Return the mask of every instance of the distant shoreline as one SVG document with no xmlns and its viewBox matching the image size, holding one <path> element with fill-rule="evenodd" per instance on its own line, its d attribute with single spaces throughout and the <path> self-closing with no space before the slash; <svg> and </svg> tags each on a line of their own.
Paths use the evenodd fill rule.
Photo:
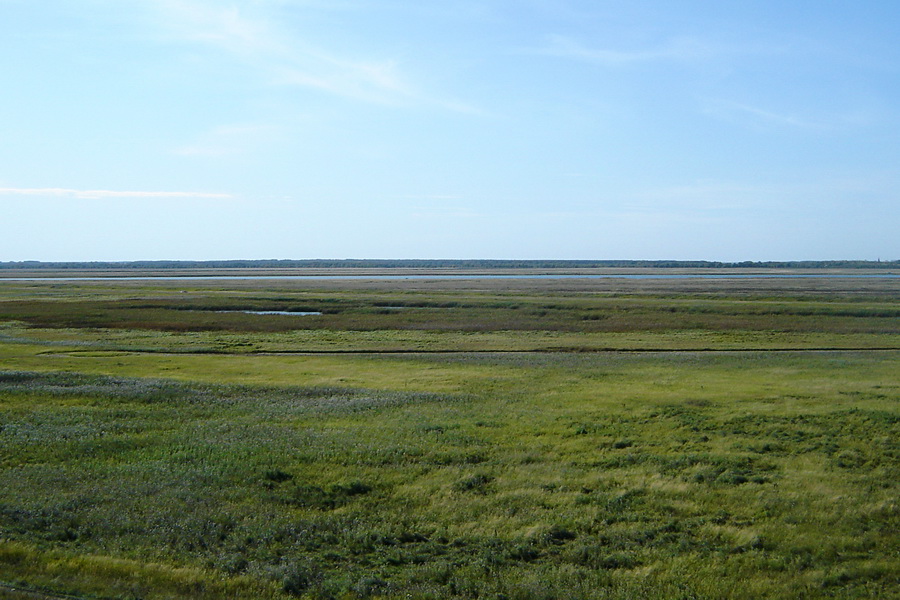
<svg viewBox="0 0 900 600">
<path fill-rule="evenodd" d="M 312 259 L 304 260 L 144 261 L 102 262 L 44 262 L 34 261 L 0 262 L 0 278 L 100 277 L 104 278 L 139 277 L 309 277 L 336 276 L 343 277 L 426 276 L 563 276 L 670 275 L 711 274 L 723 275 L 822 274 L 900 273 L 900 261 L 800 261 L 728 262 L 660 260 L 536 260 L 368 259 Z"/>
<path fill-rule="evenodd" d="M 110 269 L 104 268 L 63 270 L 59 269 L 0 269 L 0 281 L 145 280 L 205 280 L 214 279 L 237 280 L 272 279 L 293 280 L 360 280 L 369 279 L 392 280 L 415 279 L 584 279 L 697 279 L 836 278 L 900 278 L 900 269 L 873 269 L 855 268 L 851 269 L 747 268 L 694 269 L 670 268 L 592 269 L 464 269 L 354 268 L 310 269 L 277 269 L 257 268 L 235 269 Z"/>
</svg>

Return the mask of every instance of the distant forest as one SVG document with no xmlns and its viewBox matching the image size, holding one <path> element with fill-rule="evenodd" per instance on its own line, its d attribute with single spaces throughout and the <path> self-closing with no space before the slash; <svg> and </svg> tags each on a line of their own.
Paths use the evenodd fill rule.
<svg viewBox="0 0 900 600">
<path fill-rule="evenodd" d="M 128 270 L 192 269 L 325 269 L 354 268 L 387 269 L 397 268 L 416 269 L 554 269 L 628 268 L 753 269 L 834 269 L 838 268 L 895 269 L 900 268 L 900 260 L 886 261 L 844 260 L 820 261 L 754 261 L 732 262 L 666 260 L 489 260 L 415 259 L 390 260 L 386 259 L 318 259 L 296 260 L 267 259 L 259 260 L 178 261 L 174 260 L 110 262 L 56 262 L 20 261 L 0 262 L 0 270 L 26 269 L 63 270 L 101 270 L 105 269 Z"/>
</svg>

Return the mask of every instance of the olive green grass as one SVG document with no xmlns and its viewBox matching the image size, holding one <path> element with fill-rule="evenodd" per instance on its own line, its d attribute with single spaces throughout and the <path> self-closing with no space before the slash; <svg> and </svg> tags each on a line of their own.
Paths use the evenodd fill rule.
<svg viewBox="0 0 900 600">
<path fill-rule="evenodd" d="M 610 599 L 900 598 L 900 349 L 896 295 L 882 284 L 875 292 L 819 282 L 805 290 L 794 282 L 780 296 L 775 289 L 599 293 L 591 288 L 504 287 L 479 289 L 275 288 L 268 284 L 178 289 L 149 284 L 95 285 L 3 284 L 0 297 L 0 582 L 35 592 L 95 599 L 249 598 Z M 316 310 L 322 317 L 217 313 L 224 310 Z M 24 597 L 0 585 L 0 597 Z"/>
<path fill-rule="evenodd" d="M 140 597 L 184 597 L 176 572 L 194 582 L 196 596 L 223 597 L 216 585 L 259 586 L 256 596 L 289 594 L 317 597 L 574 597 L 595 598 L 660 597 L 886 597 L 896 584 L 898 447 L 896 355 L 837 353 L 774 357 L 766 353 L 685 355 L 471 356 L 366 359 L 395 376 L 439 364 L 445 378 L 456 375 L 456 392 L 441 394 L 327 387 L 260 387 L 55 373 L 6 372 L 2 376 L 2 457 L 0 516 L 5 539 L 0 565 L 5 579 L 46 585 L 65 581 L 71 591 L 114 590 L 108 597 L 127 597 L 111 583 L 109 570 L 89 565 L 134 563 L 134 576 L 124 577 Z M 349 372 L 362 363 L 355 359 L 344 363 Z M 257 362 L 281 361 L 284 357 L 256 357 Z M 347 358 L 329 357 L 334 368 Z"/>
</svg>

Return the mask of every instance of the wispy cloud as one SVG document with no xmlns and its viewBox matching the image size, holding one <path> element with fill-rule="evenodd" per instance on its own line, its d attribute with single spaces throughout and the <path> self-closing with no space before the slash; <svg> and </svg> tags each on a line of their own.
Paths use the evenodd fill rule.
<svg viewBox="0 0 900 600">
<path fill-rule="evenodd" d="M 558 35 L 549 36 L 544 46 L 524 51 L 528 53 L 593 63 L 608 66 L 617 66 L 656 61 L 687 61 L 709 57 L 715 53 L 714 47 L 695 38 L 685 37 L 674 38 L 658 46 L 640 49 L 628 50 L 589 47 L 570 37 Z"/>
<path fill-rule="evenodd" d="M 0 188 L 0 196 L 63 197 L 78 199 L 128 199 L 132 198 L 151 199 L 230 199 L 234 197 L 230 194 L 201 192 L 171 191 L 125 191 L 92 189 L 84 190 L 64 188 Z"/>
<path fill-rule="evenodd" d="M 811 132 L 839 132 L 871 126 L 879 121 L 880 117 L 877 110 L 861 107 L 844 110 L 810 110 L 803 113 L 776 110 L 747 103 L 715 98 L 700 98 L 699 102 L 704 113 L 715 118 L 740 124 L 754 128 L 766 128 L 804 130 Z"/>
<path fill-rule="evenodd" d="M 730 62 L 755 58 L 769 60 L 777 56 L 786 56 L 810 51 L 801 39 L 782 37 L 759 39 L 728 38 L 723 35 L 673 35 L 654 42 L 643 42 L 626 47 L 605 47 L 582 41 L 577 36 L 557 35 L 547 35 L 541 45 L 522 50 L 523 53 L 553 57 L 609 67 L 622 67 L 653 63 L 688 64 L 702 64 L 714 62 Z"/>
<path fill-rule="evenodd" d="M 746 122 L 753 125 L 764 125 L 812 130 L 824 130 L 832 128 L 832 124 L 824 120 L 819 120 L 795 114 L 780 112 L 748 104 L 718 99 L 703 99 L 703 112 L 712 116 L 729 120 Z"/>
<path fill-rule="evenodd" d="M 158 9 L 162 25 L 180 39 L 217 48 L 261 73 L 271 85 L 304 87 L 341 97 L 365 102 L 396 106 L 415 104 L 435 106 L 455 112 L 478 113 L 478 109 L 460 101 L 433 97 L 419 89 L 405 76 L 396 60 L 391 58 L 351 57 L 317 46 L 289 33 L 278 25 L 276 16 L 271 9 L 280 3 L 252 2 L 236 2 L 224 7 L 217 3 L 198 0 L 156 0 L 154 4 Z"/>
</svg>

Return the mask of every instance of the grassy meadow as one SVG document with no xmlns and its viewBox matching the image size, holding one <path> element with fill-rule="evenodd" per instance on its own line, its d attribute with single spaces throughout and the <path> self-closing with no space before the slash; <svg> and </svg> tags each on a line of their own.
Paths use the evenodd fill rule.
<svg viewBox="0 0 900 600">
<path fill-rule="evenodd" d="M 34 598 L 24 591 L 100 599 L 248 598 L 596 599 L 900 598 L 900 287 L 895 280 L 789 281 L 461 281 L 375 282 L 0 282 L 0 583 L 0 598 Z M 321 312 L 308 316 L 247 314 L 244 310 Z"/>
</svg>

